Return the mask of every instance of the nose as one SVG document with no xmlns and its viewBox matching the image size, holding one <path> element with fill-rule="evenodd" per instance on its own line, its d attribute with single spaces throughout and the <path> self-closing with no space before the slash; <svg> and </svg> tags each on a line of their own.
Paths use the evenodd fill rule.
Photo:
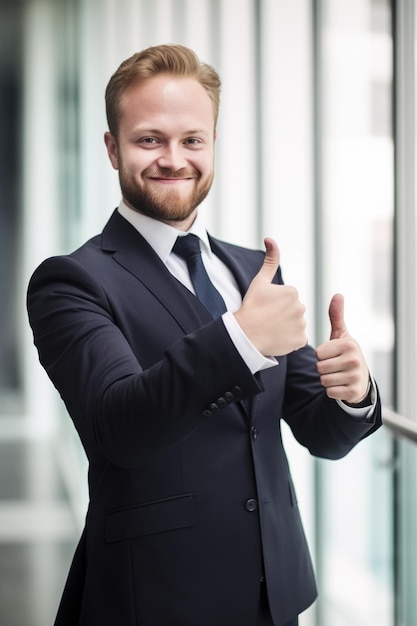
<svg viewBox="0 0 417 626">
<path fill-rule="evenodd" d="M 157 162 L 160 167 L 166 168 L 175 171 L 179 170 L 187 166 L 187 162 L 184 155 L 182 150 L 182 146 L 177 144 L 171 143 L 167 143 L 163 148 L 159 155 Z"/>
</svg>

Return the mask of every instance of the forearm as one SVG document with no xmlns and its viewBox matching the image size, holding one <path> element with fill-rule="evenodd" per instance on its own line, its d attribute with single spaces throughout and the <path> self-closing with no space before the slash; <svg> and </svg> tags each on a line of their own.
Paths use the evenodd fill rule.
<svg viewBox="0 0 417 626">
<path fill-rule="evenodd" d="M 208 408 L 220 397 L 227 395 L 231 402 L 250 397 L 262 390 L 239 356 L 220 320 L 179 340 L 168 349 L 162 360 L 148 369 L 122 380 L 117 380 L 104 391 L 97 400 L 94 412 L 94 429 L 95 441 L 104 454 L 119 464 L 132 465 L 139 463 L 184 439 L 208 419 L 219 419 L 216 415 L 208 416 Z"/>
<path fill-rule="evenodd" d="M 366 415 L 360 419 L 351 415 L 335 400 L 328 397 L 325 389 L 321 384 L 316 368 L 315 351 L 309 346 L 289 356 L 287 360 L 287 392 L 283 412 L 295 436 L 300 443 L 309 449 L 312 454 L 319 457 L 334 459 L 343 457 L 362 439 L 378 428 L 381 423 L 380 399 L 376 388 L 375 405 L 371 420 L 367 421 Z"/>
<path fill-rule="evenodd" d="M 140 348 L 135 352 L 113 318 L 112 311 L 106 296 L 91 276 L 71 261 L 54 260 L 36 273 L 29 287 L 28 305 L 31 323 L 41 362 L 63 399 L 73 420 L 88 454 L 98 452 L 118 464 L 132 466 L 185 438 L 206 419 L 205 409 L 232 388 L 240 387 L 242 399 L 259 392 L 260 388 L 233 344 L 221 320 L 217 320 L 184 337 L 178 328 L 177 337 L 163 350 L 158 349 L 160 356 L 153 364 L 141 359 Z M 138 336 L 158 336 L 153 317 L 138 315 Z"/>
</svg>

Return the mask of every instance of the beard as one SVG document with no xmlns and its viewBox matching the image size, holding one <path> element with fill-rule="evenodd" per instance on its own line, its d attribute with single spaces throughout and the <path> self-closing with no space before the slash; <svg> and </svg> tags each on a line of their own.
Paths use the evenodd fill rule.
<svg viewBox="0 0 417 626">
<path fill-rule="evenodd" d="M 165 222 L 179 222 L 188 218 L 206 197 L 211 187 L 213 180 L 213 172 L 204 181 L 198 171 L 193 168 L 184 168 L 177 171 L 173 171 L 167 168 L 148 168 L 142 172 L 142 179 L 146 181 L 149 177 L 190 178 L 194 180 L 193 190 L 186 194 L 177 189 L 171 189 L 162 185 L 160 189 L 155 189 L 145 184 L 140 185 L 132 174 L 125 170 L 122 165 L 119 171 L 119 180 L 122 193 L 124 198 L 133 209 L 151 218 Z"/>
</svg>

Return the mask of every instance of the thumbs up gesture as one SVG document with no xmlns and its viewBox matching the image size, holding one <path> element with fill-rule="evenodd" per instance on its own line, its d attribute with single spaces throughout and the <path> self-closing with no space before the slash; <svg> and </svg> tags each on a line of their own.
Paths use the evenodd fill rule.
<svg viewBox="0 0 417 626">
<path fill-rule="evenodd" d="M 344 300 L 342 295 L 337 294 L 332 297 L 329 308 L 329 316 L 331 327 L 330 340 L 318 347 L 316 351 L 317 359 L 317 369 L 320 375 L 322 384 L 326 389 L 328 397 L 354 404 L 362 401 L 366 397 L 369 387 L 369 370 L 359 345 L 349 334 L 344 321 Z"/>
<path fill-rule="evenodd" d="M 253 279 L 243 300 L 241 308 L 236 312 L 235 316 L 243 331 L 256 348 L 265 356 L 282 356 L 300 348 L 307 343 L 305 328 L 306 324 L 304 319 L 305 307 L 299 300 L 297 290 L 293 287 L 271 283 L 277 271 L 280 261 L 280 255 L 277 243 L 272 239 L 268 238 L 264 241 L 266 249 L 263 265 L 257 275 Z"/>
</svg>

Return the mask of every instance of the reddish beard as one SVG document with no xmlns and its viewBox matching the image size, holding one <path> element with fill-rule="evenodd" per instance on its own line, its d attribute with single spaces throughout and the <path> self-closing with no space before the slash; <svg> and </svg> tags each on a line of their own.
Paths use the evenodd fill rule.
<svg viewBox="0 0 417 626">
<path fill-rule="evenodd" d="M 119 180 L 123 196 L 132 208 L 147 216 L 160 221 L 182 221 L 188 218 L 199 204 L 204 200 L 210 190 L 213 178 L 213 174 L 203 181 L 198 171 L 193 168 L 185 168 L 175 171 L 165 168 L 150 167 L 142 172 L 141 178 L 144 183 L 140 186 L 134 177 L 121 166 L 119 172 Z M 158 190 L 146 185 L 149 178 L 186 178 L 193 179 L 193 190 L 185 196 L 179 189 L 164 187 Z"/>
</svg>

